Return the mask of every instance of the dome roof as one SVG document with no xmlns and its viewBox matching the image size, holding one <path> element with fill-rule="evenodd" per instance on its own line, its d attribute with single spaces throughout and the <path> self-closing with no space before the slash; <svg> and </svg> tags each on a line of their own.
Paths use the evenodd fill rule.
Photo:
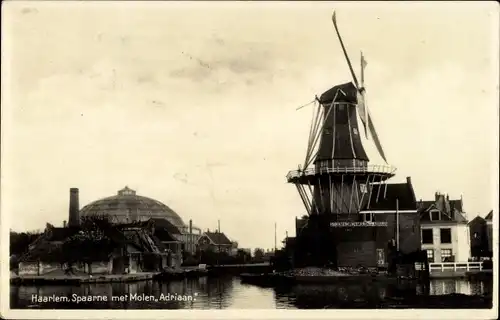
<svg viewBox="0 0 500 320">
<path fill-rule="evenodd" d="M 145 197 L 136 195 L 136 192 L 126 186 L 124 189 L 118 191 L 117 195 L 101 199 L 93 202 L 83 207 L 80 211 L 80 217 L 96 215 L 105 215 L 111 218 L 111 221 L 117 223 L 124 223 L 136 221 L 144 221 L 153 218 L 161 218 L 167 220 L 180 229 L 186 226 L 180 216 L 167 206 L 159 201 Z"/>
</svg>

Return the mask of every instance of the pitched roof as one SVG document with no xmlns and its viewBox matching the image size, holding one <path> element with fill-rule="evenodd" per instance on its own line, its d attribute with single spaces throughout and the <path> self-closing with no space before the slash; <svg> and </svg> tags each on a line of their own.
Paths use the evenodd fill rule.
<svg viewBox="0 0 500 320">
<path fill-rule="evenodd" d="M 63 242 L 80 232 L 81 227 L 57 228 L 53 227 L 48 229 L 30 249 L 26 254 L 21 257 L 20 261 L 31 261 L 39 259 L 42 261 L 62 261 L 63 253 L 62 246 L 56 242 Z M 106 238 L 110 239 L 115 247 L 128 244 L 144 252 L 148 252 L 157 253 L 165 251 L 166 248 L 159 239 L 149 234 L 146 230 L 136 226 L 126 225 L 115 225 L 106 227 L 102 230 Z M 110 252 L 95 252 L 94 259 L 105 259 Z"/>
<path fill-rule="evenodd" d="M 204 235 L 205 235 L 216 245 L 231 245 L 232 243 L 224 233 L 220 232 L 205 232 Z"/>
<path fill-rule="evenodd" d="M 151 218 L 151 219 L 147 221 L 151 221 L 154 223 L 155 229 L 157 228 L 161 228 L 165 229 L 171 234 L 181 234 L 180 230 L 173 224 L 169 221 L 165 219 L 157 218 Z"/>
<path fill-rule="evenodd" d="M 129 228 L 122 231 L 126 238 L 128 243 L 134 246 L 140 250 L 146 252 L 155 253 L 159 253 L 164 252 L 166 248 L 157 237 L 152 236 L 147 230 L 139 228 Z"/>
<path fill-rule="evenodd" d="M 449 200 L 449 198 L 443 194 L 436 193 L 434 201 L 420 201 L 418 204 L 418 209 L 421 216 L 421 221 L 427 222 L 431 221 L 429 214 L 424 214 L 434 209 L 441 212 L 441 219 L 435 223 L 437 223 L 440 221 L 453 221 L 463 223 L 467 223 L 467 219 L 463 214 L 463 203 L 462 199 L 454 200 Z"/>
<path fill-rule="evenodd" d="M 396 199 L 398 202 L 399 210 L 417 210 L 417 204 L 413 188 L 411 183 L 383 184 L 372 184 L 372 189 L 369 206 L 366 200 L 362 210 L 396 210 Z"/>
<path fill-rule="evenodd" d="M 170 222 L 164 219 L 158 218 L 153 218 L 146 221 L 142 221 L 126 224 L 122 224 L 120 228 L 136 228 L 149 229 L 150 227 L 154 227 L 154 236 L 158 239 L 159 242 L 166 241 L 178 241 L 172 234 L 180 234 L 179 229 Z M 152 237 L 153 235 L 149 235 Z"/>
<path fill-rule="evenodd" d="M 63 241 L 79 232 L 81 229 L 80 227 L 76 227 L 72 226 L 73 227 L 67 227 L 63 228 L 59 227 L 55 227 L 48 229 L 47 234 L 47 238 L 45 238 L 49 241 Z"/>
<path fill-rule="evenodd" d="M 178 242 L 178 240 L 173 237 L 166 229 L 161 228 L 159 229 L 155 229 L 154 234 L 154 236 L 158 238 L 161 241 L 166 241 L 171 242 L 175 241 Z"/>
<path fill-rule="evenodd" d="M 478 215 L 478 217 L 477 215 L 476 217 L 467 223 L 470 225 L 472 225 L 478 223 L 485 223 L 486 221 L 485 219 Z"/>
<path fill-rule="evenodd" d="M 459 212 L 463 212 L 463 203 L 462 199 L 457 199 L 459 200 L 449 200 L 450 208 L 451 210 L 455 209 Z"/>
<path fill-rule="evenodd" d="M 130 223 L 126 223 L 117 225 L 121 228 L 128 228 L 133 227 L 144 228 L 148 228 L 154 226 L 155 230 L 158 229 L 163 229 L 167 230 L 170 234 L 181 234 L 181 233 L 178 228 L 169 221 L 165 219 L 159 218 L 151 218 L 151 219 L 144 221 L 138 221 Z"/>
<path fill-rule="evenodd" d="M 489 220 L 491 221 L 493 217 L 493 210 L 492 210 L 486 215 L 485 220 Z"/>
<path fill-rule="evenodd" d="M 428 210 L 433 204 L 434 206 L 435 201 L 423 201 L 421 200 L 417 202 L 417 207 L 419 212 L 422 212 Z"/>
<path fill-rule="evenodd" d="M 468 220 L 467 219 L 463 214 L 463 213 L 456 210 L 455 209 L 454 216 L 455 221 L 459 222 L 463 222 L 467 223 Z"/>
</svg>

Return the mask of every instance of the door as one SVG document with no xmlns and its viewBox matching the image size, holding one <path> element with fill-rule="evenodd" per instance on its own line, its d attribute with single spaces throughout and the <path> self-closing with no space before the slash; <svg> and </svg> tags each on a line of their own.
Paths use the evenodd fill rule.
<svg viewBox="0 0 500 320">
<path fill-rule="evenodd" d="M 352 241 L 348 242 L 343 242 L 338 244 L 337 248 L 338 266 L 347 267 L 356 267 L 360 266 L 369 267 L 375 267 L 377 264 L 377 259 L 375 247 L 375 241 Z"/>
<path fill-rule="evenodd" d="M 385 265 L 386 261 L 385 260 L 385 254 L 384 249 L 377 249 L 377 264 L 378 266 L 382 266 Z"/>
</svg>

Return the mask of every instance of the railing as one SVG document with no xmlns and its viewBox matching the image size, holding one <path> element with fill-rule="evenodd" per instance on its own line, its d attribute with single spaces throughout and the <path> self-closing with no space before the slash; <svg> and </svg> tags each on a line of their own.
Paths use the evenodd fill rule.
<svg viewBox="0 0 500 320">
<path fill-rule="evenodd" d="M 323 167 L 319 168 L 311 167 L 305 170 L 294 170 L 289 172 L 286 176 L 288 180 L 299 177 L 304 176 L 308 176 L 329 173 L 368 173 L 389 174 L 393 174 L 397 169 L 391 166 L 379 165 L 369 165 L 367 166 L 343 167 Z"/>
<path fill-rule="evenodd" d="M 442 272 L 447 271 L 455 271 L 453 272 L 462 271 L 467 271 L 476 270 L 483 271 L 483 262 L 444 262 L 442 263 L 429 263 L 429 271 L 430 273 L 438 271 Z M 415 267 L 416 270 L 423 270 L 423 264 L 416 264 Z"/>
</svg>

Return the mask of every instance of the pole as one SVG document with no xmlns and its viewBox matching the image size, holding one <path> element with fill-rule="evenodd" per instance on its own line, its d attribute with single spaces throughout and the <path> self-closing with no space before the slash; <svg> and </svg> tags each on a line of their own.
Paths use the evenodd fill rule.
<svg viewBox="0 0 500 320">
<path fill-rule="evenodd" d="M 399 199 L 396 199 L 396 242 L 397 250 L 399 253 Z"/>
<path fill-rule="evenodd" d="M 217 262 L 218 266 L 220 262 L 219 261 L 220 251 L 221 253 L 220 246 L 220 245 L 219 242 L 217 246 L 218 248 Z M 220 233 L 221 232 L 220 227 L 220 219 L 218 219 L 218 222 L 217 233 Z"/>
<path fill-rule="evenodd" d="M 275 221 L 274 230 L 274 250 L 276 253 L 277 247 L 277 224 Z"/>
</svg>

